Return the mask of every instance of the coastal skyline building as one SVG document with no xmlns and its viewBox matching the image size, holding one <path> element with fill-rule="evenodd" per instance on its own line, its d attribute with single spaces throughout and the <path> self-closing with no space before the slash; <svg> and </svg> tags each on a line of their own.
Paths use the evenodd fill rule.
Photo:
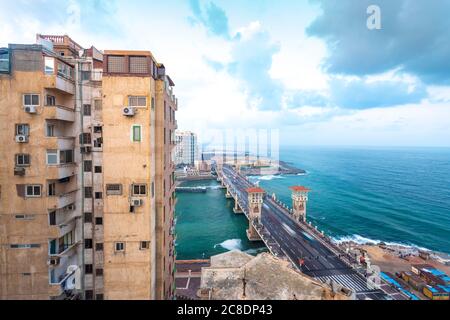
<svg viewBox="0 0 450 320">
<path fill-rule="evenodd" d="M 174 166 L 171 155 L 174 144 L 173 133 L 176 127 L 175 112 L 179 104 L 173 93 L 174 83 L 149 51 L 101 51 L 93 47 L 86 50 L 66 35 L 37 35 L 36 45 L 12 44 L 0 50 L 0 112 L 2 136 L 1 140 L 0 201 L 0 299 L 171 299 L 174 294 L 174 252 L 173 215 L 175 199 L 173 177 Z"/>
<path fill-rule="evenodd" d="M 198 158 L 198 146 L 197 135 L 190 131 L 176 131 L 175 134 L 176 145 L 175 150 L 175 165 L 188 165 L 193 166 Z"/>
</svg>

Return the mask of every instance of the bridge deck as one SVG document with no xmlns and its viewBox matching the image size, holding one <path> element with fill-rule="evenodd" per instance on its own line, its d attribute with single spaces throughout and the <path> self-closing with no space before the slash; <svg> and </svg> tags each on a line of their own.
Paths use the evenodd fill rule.
<svg viewBox="0 0 450 320">
<path fill-rule="evenodd" d="M 289 260 L 300 271 L 322 282 L 334 281 L 350 289 L 354 290 L 358 299 L 387 299 L 388 295 L 382 290 L 369 288 L 367 279 L 351 267 L 351 259 L 344 252 L 325 237 L 321 235 L 306 223 L 298 222 L 294 220 L 289 211 L 270 197 L 265 196 L 260 221 L 253 225 L 272 254 Z M 238 203 L 248 219 L 248 196 L 246 189 L 254 185 L 228 165 L 224 165 L 220 174 L 221 178 L 227 187 L 229 192 Z M 389 295 L 395 299 L 403 299 L 403 296 Z M 300 266 L 300 259 L 304 261 Z"/>
</svg>

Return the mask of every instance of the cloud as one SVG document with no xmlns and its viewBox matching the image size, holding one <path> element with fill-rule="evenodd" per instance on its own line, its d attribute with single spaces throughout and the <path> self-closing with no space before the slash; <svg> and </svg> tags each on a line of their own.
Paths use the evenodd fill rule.
<svg viewBox="0 0 450 320">
<path fill-rule="evenodd" d="M 276 110 L 280 109 L 282 105 L 283 87 L 280 82 L 273 79 L 270 75 L 270 70 L 272 66 L 273 55 L 279 51 L 279 45 L 272 43 L 268 32 L 263 30 L 253 31 L 251 35 L 244 37 L 237 37 L 234 41 L 233 47 L 231 53 L 232 61 L 226 65 L 228 72 L 242 83 L 242 87 L 247 94 L 250 104 L 261 110 Z"/>
<path fill-rule="evenodd" d="M 17 42 L 25 42 L 29 43 L 31 39 L 35 40 L 35 33 L 69 34 L 74 38 L 78 36 L 87 34 L 108 37 L 109 39 L 113 37 L 121 37 L 123 34 L 119 24 L 114 17 L 117 10 L 117 0 L 108 1 L 106 0 L 72 0 L 68 1 L 46 0 L 37 0 L 33 1 L 25 0 L 19 0 L 15 1 L 8 1 L 2 4 L 2 9 L 0 12 L 0 20 L 4 25 L 0 29 L 0 43 Z"/>
<path fill-rule="evenodd" d="M 293 93 L 287 100 L 287 106 L 290 108 L 297 108 L 305 106 L 324 107 L 328 106 L 330 103 L 329 97 L 321 91 L 311 90 L 300 90 Z"/>
<path fill-rule="evenodd" d="M 365 109 L 383 107 L 395 106 L 407 104 L 418 103 L 423 99 L 427 97 L 427 91 L 425 86 L 421 83 L 413 85 L 406 82 L 387 80 L 370 82 L 365 78 L 348 79 L 332 78 L 330 81 L 330 99 L 333 104 L 342 108 L 357 109 Z"/>
<path fill-rule="evenodd" d="M 212 2 L 206 4 L 203 8 L 200 4 L 199 0 L 189 0 L 191 10 L 194 16 L 190 17 L 190 21 L 194 23 L 199 23 L 205 27 L 210 34 L 228 39 L 230 38 L 229 26 L 228 22 L 228 18 L 224 10 Z"/>
<path fill-rule="evenodd" d="M 357 75 L 361 76 L 380 73 L 397 68 L 420 77 L 425 83 L 444 84 L 450 84 L 450 42 L 448 34 L 450 27 L 450 20 L 448 16 L 450 9 L 450 1 L 382 0 L 361 0 L 357 1 L 345 0 L 334 1 L 326 0 L 317 0 L 322 10 L 322 14 L 314 20 L 307 30 L 308 35 L 319 37 L 327 43 L 329 54 L 323 66 L 326 71 L 335 74 Z M 370 4 L 377 4 L 381 10 L 382 30 L 369 30 L 366 25 L 367 18 L 366 9 Z"/>
</svg>

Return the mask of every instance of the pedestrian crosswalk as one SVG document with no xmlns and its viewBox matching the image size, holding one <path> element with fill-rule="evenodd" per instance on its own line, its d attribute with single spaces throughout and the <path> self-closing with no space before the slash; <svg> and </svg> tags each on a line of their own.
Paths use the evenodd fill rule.
<svg viewBox="0 0 450 320">
<path fill-rule="evenodd" d="M 349 274 L 344 274 L 325 276 L 320 276 L 316 278 L 322 282 L 327 283 L 331 280 L 343 286 L 356 292 L 356 293 L 361 292 L 365 292 L 374 290 L 368 287 L 366 279 L 359 275 L 355 273 Z"/>
</svg>

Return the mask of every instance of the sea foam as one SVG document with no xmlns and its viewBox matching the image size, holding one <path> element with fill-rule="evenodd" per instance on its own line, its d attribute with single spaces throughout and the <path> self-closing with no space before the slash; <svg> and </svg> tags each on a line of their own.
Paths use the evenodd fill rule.
<svg viewBox="0 0 450 320">
<path fill-rule="evenodd" d="M 232 250 L 241 250 L 242 248 L 242 240 L 240 239 L 228 239 L 230 240 L 225 240 L 225 241 L 219 244 L 217 244 L 213 247 L 216 248 L 217 246 L 221 246 L 223 248 L 231 251 Z"/>
<path fill-rule="evenodd" d="M 380 245 L 378 244 L 383 243 L 386 245 L 390 247 L 402 247 L 408 249 L 422 250 L 426 251 L 430 251 L 429 249 L 425 248 L 412 244 L 408 244 L 397 242 L 392 242 L 373 239 L 372 239 L 356 234 L 352 235 L 342 236 L 332 238 L 333 242 L 339 244 L 347 242 L 353 242 L 357 244 L 364 245 L 364 244 L 375 245 Z"/>
</svg>

